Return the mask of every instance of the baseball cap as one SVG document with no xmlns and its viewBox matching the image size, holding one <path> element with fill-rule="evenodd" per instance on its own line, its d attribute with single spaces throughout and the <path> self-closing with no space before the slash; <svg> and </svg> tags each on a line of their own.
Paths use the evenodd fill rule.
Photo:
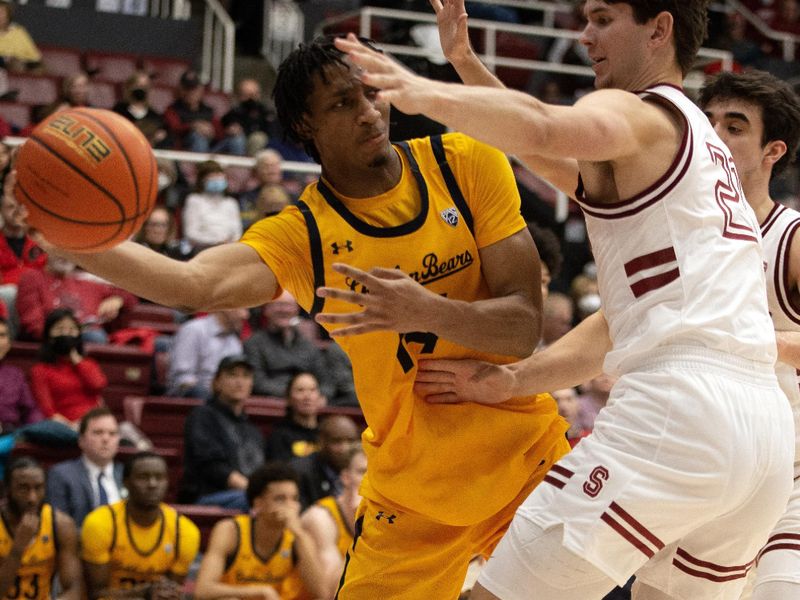
<svg viewBox="0 0 800 600">
<path fill-rule="evenodd" d="M 192 70 L 187 70 L 181 75 L 180 82 L 180 87 L 187 89 L 192 89 L 200 86 L 201 82 L 198 75 L 196 71 Z"/>
<path fill-rule="evenodd" d="M 215 376 L 219 376 L 222 372 L 229 371 L 240 366 L 245 368 L 252 372 L 253 370 L 253 366 L 244 354 L 237 354 L 224 357 L 219 364 Z"/>
</svg>

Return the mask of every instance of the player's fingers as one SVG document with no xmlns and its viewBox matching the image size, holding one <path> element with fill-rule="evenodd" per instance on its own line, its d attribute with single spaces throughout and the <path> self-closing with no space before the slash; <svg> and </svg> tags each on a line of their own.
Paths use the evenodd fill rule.
<svg viewBox="0 0 800 600">
<path fill-rule="evenodd" d="M 329 335 L 334 338 L 339 337 L 344 337 L 368 333 L 381 330 L 386 328 L 374 323 L 361 323 L 363 324 L 358 324 L 347 327 L 343 327 L 330 332 Z"/>
<path fill-rule="evenodd" d="M 379 280 L 369 273 L 347 264 L 341 263 L 335 263 L 331 266 L 334 270 L 361 283 L 369 288 L 377 286 Z"/>
<path fill-rule="evenodd" d="M 444 394 L 454 394 L 456 393 L 451 384 L 445 383 L 424 383 L 417 380 L 413 386 L 414 392 L 420 396 L 427 398 L 429 396 L 434 396 Z"/>
<path fill-rule="evenodd" d="M 464 360 L 440 359 L 427 359 L 419 361 L 419 370 L 426 371 L 435 371 L 446 372 L 454 375 L 462 370 L 464 366 Z"/>
<path fill-rule="evenodd" d="M 344 325 L 359 324 L 363 322 L 366 317 L 365 312 L 344 313 L 321 313 L 315 316 L 315 320 L 320 323 L 323 323 L 339 325 Z"/>
<path fill-rule="evenodd" d="M 355 305 L 364 306 L 369 300 L 368 295 L 340 289 L 327 287 L 319 287 L 316 292 L 319 297 L 327 298 L 331 298 L 344 301 Z"/>
<path fill-rule="evenodd" d="M 427 370 L 420 365 L 417 370 L 416 381 L 418 383 L 433 383 L 440 384 L 444 383 L 451 384 L 455 381 L 455 374 L 449 371 Z"/>
<path fill-rule="evenodd" d="M 406 274 L 400 270 L 395 268 L 390 269 L 381 267 L 376 267 L 370 270 L 370 274 L 379 278 L 395 280 L 400 279 L 406 278 Z"/>
<path fill-rule="evenodd" d="M 450 404 L 461 403 L 461 401 L 456 394 L 451 392 L 429 395 L 425 397 L 425 401 L 434 404 Z"/>
<path fill-rule="evenodd" d="M 443 6 L 441 1 L 439 0 L 429 0 L 429 2 L 435 13 L 438 15 L 441 10 L 442 10 Z"/>
</svg>

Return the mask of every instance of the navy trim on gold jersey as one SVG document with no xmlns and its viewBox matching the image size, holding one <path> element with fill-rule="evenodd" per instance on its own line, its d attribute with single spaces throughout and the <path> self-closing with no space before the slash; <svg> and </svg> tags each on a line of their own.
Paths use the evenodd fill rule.
<svg viewBox="0 0 800 600">
<path fill-rule="evenodd" d="M 433 152 L 451 197 L 455 203 L 465 222 L 470 232 L 474 235 L 473 216 L 463 195 L 447 160 L 441 135 L 430 136 L 430 141 Z"/>
<path fill-rule="evenodd" d="M 116 515 L 111 505 L 105 505 L 108 509 L 111 514 L 112 530 L 112 538 L 109 550 L 109 552 L 113 552 L 115 548 L 116 543 L 117 539 L 117 533 Z"/>
<path fill-rule="evenodd" d="M 421 173 L 417 162 L 406 141 L 395 144 L 403 151 L 407 158 L 413 175 L 417 183 L 420 196 L 420 211 L 413 219 L 404 224 L 392 227 L 379 227 L 371 225 L 361 220 L 348 210 L 346 206 L 341 202 L 321 178 L 318 182 L 316 187 L 328 204 L 354 229 L 364 235 L 381 238 L 397 237 L 410 234 L 418 230 L 424 223 L 427 217 L 429 206 L 429 198 L 427 185 Z"/>
<path fill-rule="evenodd" d="M 321 312 L 324 306 L 325 299 L 317 295 L 316 290 L 325 285 L 325 271 L 320 232 L 316 220 L 307 204 L 300 200 L 297 205 L 305 221 L 309 236 L 310 248 L 310 253 L 313 270 L 314 286 L 313 302 L 309 313 L 312 318 L 317 314 Z"/>
<path fill-rule="evenodd" d="M 237 520 L 232 518 L 232 520 L 236 529 L 237 540 L 234 548 L 232 552 L 226 556 L 225 569 L 226 573 L 234 563 L 240 551 L 241 547 L 242 540 L 241 529 Z"/>
</svg>

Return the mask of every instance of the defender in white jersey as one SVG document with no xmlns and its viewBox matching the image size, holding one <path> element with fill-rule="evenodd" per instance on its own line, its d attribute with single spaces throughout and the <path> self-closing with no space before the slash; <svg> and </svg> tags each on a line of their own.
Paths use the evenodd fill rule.
<svg viewBox="0 0 800 600">
<path fill-rule="evenodd" d="M 353 37 L 336 43 L 364 70 L 360 78 L 405 113 L 421 113 L 514 154 L 582 204 L 598 269 L 603 309 L 547 349 L 519 363 L 503 367 L 467 361 L 436 361 L 420 367 L 417 389 L 436 402 L 500 402 L 528 391 L 555 389 L 585 381 L 605 370 L 620 376 L 592 434 L 553 467 L 546 479 L 520 507 L 514 521 L 481 575 L 471 598 L 593 600 L 636 573 L 635 599 L 738 599 L 748 570 L 786 504 L 792 484 L 793 422 L 786 398 L 779 389 L 773 367 L 777 349 L 767 308 L 758 224 L 745 199 L 729 152 L 700 110 L 681 93 L 680 86 L 706 33 L 707 0 L 586 0 L 583 9 L 588 22 L 580 38 L 593 61 L 598 91 L 583 97 L 573 107 L 551 106 L 516 91 L 431 82 L 360 46 Z M 467 83 L 494 83 L 469 48 L 462 0 L 432 0 L 442 33 L 445 51 Z"/>
<path fill-rule="evenodd" d="M 706 84 L 700 94 L 699 103 L 717 132 L 732 152 L 747 200 L 759 221 L 767 264 L 768 303 L 778 341 L 778 360 L 776 370 L 781 387 L 789 399 L 795 418 L 795 448 L 794 487 L 788 506 L 759 555 L 756 571 L 750 573 L 754 591 L 743 596 L 755 600 L 791 600 L 800 598 L 800 434 L 800 383 L 797 378 L 800 365 L 800 235 L 800 213 L 773 200 L 770 196 L 769 182 L 794 160 L 800 141 L 800 98 L 787 83 L 767 73 L 752 71 L 740 74 L 722 73 Z"/>
</svg>

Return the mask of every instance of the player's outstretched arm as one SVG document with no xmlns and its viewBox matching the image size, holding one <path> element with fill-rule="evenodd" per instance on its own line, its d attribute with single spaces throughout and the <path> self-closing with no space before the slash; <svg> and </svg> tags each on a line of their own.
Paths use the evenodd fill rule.
<svg viewBox="0 0 800 600">
<path fill-rule="evenodd" d="M 277 289 L 277 281 L 272 271 L 262 260 L 254 249 L 242 243 L 230 243 L 206 249 L 188 262 L 176 261 L 133 242 L 125 242 L 111 250 L 95 254 L 70 254 L 69 258 L 85 269 L 139 296 L 163 305 L 178 308 L 186 312 L 211 311 L 231 308 L 256 306 L 271 301 Z"/>
<path fill-rule="evenodd" d="M 361 44 L 352 36 L 335 40 L 337 47 L 348 54 L 353 62 L 363 69 L 360 78 L 366 85 L 379 89 L 379 97 L 408 114 L 422 114 L 511 154 L 522 156 L 535 152 L 543 157 L 570 158 L 583 161 L 602 162 L 632 156 L 663 137 L 675 138 L 675 124 L 662 110 L 625 91 L 608 89 L 587 94 L 571 107 L 546 104 L 527 94 L 514 90 L 460 85 L 435 81 L 416 75 L 387 56 L 374 51 Z"/>
<path fill-rule="evenodd" d="M 432 292 L 400 271 L 394 269 L 374 268 L 367 272 L 342 264 L 334 265 L 334 269 L 367 287 L 369 294 L 327 287 L 318 289 L 319 295 L 346 301 L 364 309 L 346 313 L 321 313 L 315 318 L 318 322 L 342 326 L 330 332 L 333 337 L 361 334 L 382 330 L 402 332 L 428 332 L 475 350 L 510 356 L 527 357 L 538 343 L 541 327 L 541 277 L 537 251 L 528 231 L 524 230 L 480 250 L 481 267 L 491 293 L 491 299 L 471 302 L 450 299 Z"/>
<path fill-rule="evenodd" d="M 605 317 L 600 310 L 588 317 L 554 344 L 522 361 L 506 365 L 496 365 L 474 360 L 421 360 L 414 390 L 431 402 L 445 403 L 464 402 L 475 402 L 485 404 L 496 404 L 512 398 L 574 386 L 589 380 L 601 373 L 604 357 L 612 346 Z"/>
<path fill-rule="evenodd" d="M 78 532 L 75 523 L 70 516 L 55 510 L 54 514 L 56 531 L 58 536 L 58 575 L 61 587 L 61 591 L 57 600 L 79 600 L 84 597 L 82 581 L 82 573 L 78 547 Z"/>
</svg>

